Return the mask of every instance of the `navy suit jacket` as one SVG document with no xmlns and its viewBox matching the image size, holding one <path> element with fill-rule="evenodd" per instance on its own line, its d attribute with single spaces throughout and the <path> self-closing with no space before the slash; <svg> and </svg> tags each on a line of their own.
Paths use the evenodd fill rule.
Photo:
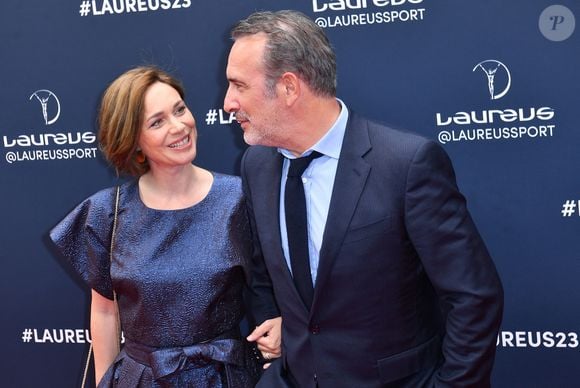
<svg viewBox="0 0 580 388">
<path fill-rule="evenodd" d="M 279 200 L 282 157 L 274 148 L 255 146 L 248 148 L 242 160 L 242 174 L 255 243 L 252 284 L 254 317 L 259 322 L 281 313 L 283 320 L 283 356 L 278 365 L 289 372 L 299 387 L 322 387 L 447 386 L 452 387 L 489 386 L 497 336 L 503 309 L 503 290 L 493 262 L 468 212 L 465 199 L 458 190 L 452 165 L 444 150 L 433 141 L 371 122 L 351 112 L 340 156 L 323 240 L 313 302 L 310 310 L 304 305 L 294 285 L 282 251 L 279 224 Z"/>
</svg>

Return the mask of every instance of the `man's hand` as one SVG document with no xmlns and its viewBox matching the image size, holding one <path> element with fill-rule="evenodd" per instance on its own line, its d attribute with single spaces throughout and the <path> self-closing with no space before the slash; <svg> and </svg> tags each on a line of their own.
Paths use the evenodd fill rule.
<svg viewBox="0 0 580 388">
<path fill-rule="evenodd" d="M 281 355 L 281 330 L 282 318 L 280 317 L 275 318 L 264 321 L 261 325 L 257 326 L 251 334 L 246 338 L 250 342 L 256 342 L 258 350 L 260 350 L 263 358 L 269 360 L 280 357 Z M 271 364 L 266 362 L 264 369 L 268 368 Z"/>
</svg>

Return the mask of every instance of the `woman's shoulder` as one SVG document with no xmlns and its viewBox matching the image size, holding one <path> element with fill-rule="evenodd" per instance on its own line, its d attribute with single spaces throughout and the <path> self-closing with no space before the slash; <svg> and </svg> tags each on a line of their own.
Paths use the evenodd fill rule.
<svg viewBox="0 0 580 388">
<path fill-rule="evenodd" d="M 212 173 L 214 180 L 210 193 L 212 198 L 221 203 L 237 203 L 243 200 L 244 195 L 243 194 L 241 178 L 238 176 L 213 172 Z"/>
<path fill-rule="evenodd" d="M 241 190 L 241 179 L 239 176 L 220 173 L 212 171 L 211 172 L 214 178 L 214 184 L 218 187 L 226 189 Z"/>
<path fill-rule="evenodd" d="M 132 179 L 131 181 L 125 182 L 118 185 L 103 188 L 99 190 L 83 200 L 79 205 L 80 206 L 84 205 L 85 207 L 89 207 L 94 210 L 97 211 L 101 209 L 106 210 L 111 209 L 115 202 L 117 193 L 117 187 L 120 191 L 120 195 L 126 195 L 130 193 L 136 184 Z"/>
<path fill-rule="evenodd" d="M 89 202 L 97 204 L 100 203 L 110 203 L 112 198 L 116 195 L 116 190 L 118 186 L 112 186 L 110 187 L 102 188 L 88 197 L 87 197 L 85 201 L 89 201 Z"/>
</svg>

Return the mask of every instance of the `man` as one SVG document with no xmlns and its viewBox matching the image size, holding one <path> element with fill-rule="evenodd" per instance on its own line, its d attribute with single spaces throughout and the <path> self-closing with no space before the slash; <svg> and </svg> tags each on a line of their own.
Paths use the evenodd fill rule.
<svg viewBox="0 0 580 388">
<path fill-rule="evenodd" d="M 252 284 L 255 316 L 260 324 L 248 339 L 257 341 L 268 359 L 275 350 L 277 315 L 282 316 L 282 357 L 263 375 L 262 387 L 275 386 L 273 372 L 281 372 L 286 385 L 302 387 L 489 386 L 495 351 L 495 343 L 503 308 L 503 290 L 493 263 L 466 208 L 465 200 L 458 190 L 452 166 L 445 152 L 435 142 L 371 122 L 351 111 L 336 96 L 336 57 L 322 30 L 303 14 L 292 11 L 255 13 L 235 26 L 227 68 L 229 86 L 224 103 L 225 110 L 235 113 L 249 147 L 242 161 L 242 174 L 256 246 Z M 314 151 L 322 155 L 311 162 L 302 176 L 307 213 L 308 244 L 307 261 L 312 291 L 309 297 L 296 273 L 304 272 L 293 256 L 294 224 L 290 217 L 298 210 L 286 202 L 286 187 L 294 176 L 286 175 L 297 157 L 310 155 Z M 272 292 L 277 302 L 273 308 Z"/>
</svg>

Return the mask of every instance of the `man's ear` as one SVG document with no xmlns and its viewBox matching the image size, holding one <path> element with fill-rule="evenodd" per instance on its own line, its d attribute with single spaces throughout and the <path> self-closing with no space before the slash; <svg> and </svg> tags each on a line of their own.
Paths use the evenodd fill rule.
<svg viewBox="0 0 580 388">
<path fill-rule="evenodd" d="M 281 76 L 280 80 L 281 94 L 285 99 L 287 105 L 291 105 L 297 100 L 300 95 L 301 87 L 300 80 L 295 73 L 290 72 L 286 72 Z"/>
</svg>

